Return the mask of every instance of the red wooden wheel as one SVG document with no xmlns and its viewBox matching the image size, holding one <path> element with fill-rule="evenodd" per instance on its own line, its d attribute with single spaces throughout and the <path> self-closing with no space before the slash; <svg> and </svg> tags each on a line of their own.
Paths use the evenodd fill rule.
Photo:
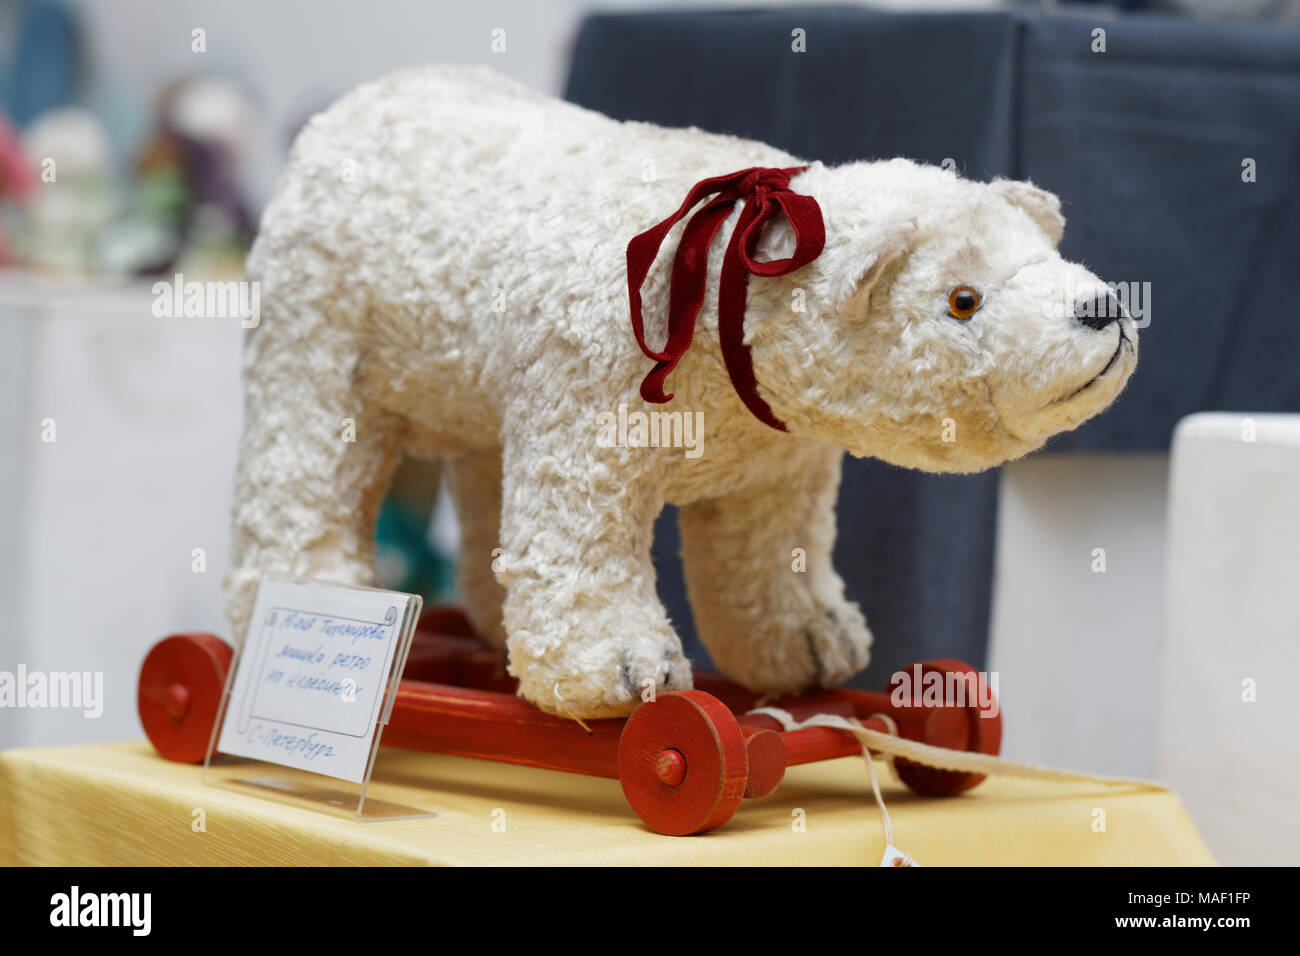
<svg viewBox="0 0 1300 956">
<path fill-rule="evenodd" d="M 692 690 L 662 694 L 655 701 L 644 703 L 627 719 L 618 746 L 618 774 L 627 800 L 639 817 L 654 830 L 665 835 L 686 835 L 703 832 L 725 823 L 734 814 L 745 792 L 748 776 L 747 742 L 733 714 L 721 701 L 704 691 Z"/>
<path fill-rule="evenodd" d="M 934 672 L 945 676 L 945 700 L 942 706 L 929 708 L 919 740 L 925 743 L 947 748 L 994 755 L 999 753 L 1002 729 L 1000 707 L 994 716 L 981 716 L 979 701 L 993 699 L 982 675 L 969 665 L 949 658 L 921 663 L 922 673 Z M 917 793 L 928 795 L 950 795 L 973 788 L 985 779 L 986 775 L 937 769 L 898 758 L 895 762 L 895 769 L 900 779 Z M 961 700 L 949 691 L 957 690 L 946 677 L 950 674 L 960 675 L 964 683 Z"/>
<path fill-rule="evenodd" d="M 162 757 L 175 762 L 198 763 L 205 758 L 233 654 L 232 648 L 217 636 L 205 633 L 171 635 L 154 646 L 143 663 L 138 683 L 138 713 L 147 736 Z"/>
</svg>

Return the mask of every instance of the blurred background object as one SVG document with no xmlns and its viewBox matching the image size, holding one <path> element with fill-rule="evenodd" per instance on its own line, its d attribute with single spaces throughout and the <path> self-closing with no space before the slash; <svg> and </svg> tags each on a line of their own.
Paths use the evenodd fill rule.
<svg viewBox="0 0 1300 956">
<path fill-rule="evenodd" d="M 34 177 L 30 163 L 23 149 L 19 133 L 6 115 L 0 113 L 0 202 L 6 207 L 12 206 L 21 209 L 34 184 Z M 13 254 L 6 236 L 4 221 L 0 219 L 0 266 L 7 264 L 12 258 Z"/>
<path fill-rule="evenodd" d="M 67 105 L 44 112 L 30 124 L 24 135 L 24 153 L 36 167 L 30 171 L 37 182 L 59 188 L 34 190 L 24 208 L 16 246 L 17 263 L 37 268 L 73 272 L 88 272 L 96 269 L 95 248 L 102 231 L 116 213 L 119 199 L 110 164 L 109 144 L 103 126 L 91 112 Z"/>
<path fill-rule="evenodd" d="M 250 97 L 234 82 L 216 77 L 200 77 L 173 82 L 158 99 L 153 135 L 135 162 L 136 185 L 134 201 L 129 212 L 111 227 L 103 241 L 107 249 L 100 259 L 107 271 L 148 275 L 159 274 L 174 269 L 183 273 L 220 276 L 242 274 L 243 260 L 255 232 L 254 216 L 240 180 L 239 168 L 259 117 Z"/>
<path fill-rule="evenodd" d="M 78 48 L 80 40 L 74 11 L 64 4 L 45 0 L 1 0 L 0 5 L 0 107 L 21 128 L 41 114 L 71 101 L 80 78 Z"/>
</svg>

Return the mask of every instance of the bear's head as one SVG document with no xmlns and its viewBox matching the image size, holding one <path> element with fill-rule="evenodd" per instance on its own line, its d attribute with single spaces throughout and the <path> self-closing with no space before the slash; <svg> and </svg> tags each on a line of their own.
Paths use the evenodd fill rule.
<svg viewBox="0 0 1300 956">
<path fill-rule="evenodd" d="M 773 410 L 792 432 L 831 441 L 856 454 L 928 471 L 971 472 L 1019 457 L 1104 410 L 1121 392 L 1137 364 L 1137 328 L 1105 283 L 1083 266 L 1065 261 L 1055 249 L 1065 227 L 1057 197 L 1028 183 L 1003 180 L 987 184 L 964 180 L 947 170 L 896 160 L 831 167 L 816 165 L 792 179 L 791 190 L 816 197 L 825 222 L 826 247 L 814 262 L 780 278 L 751 281 L 744 325 L 757 380 Z M 772 226 L 758 247 L 761 259 L 788 257 L 794 240 L 788 225 Z"/>
</svg>

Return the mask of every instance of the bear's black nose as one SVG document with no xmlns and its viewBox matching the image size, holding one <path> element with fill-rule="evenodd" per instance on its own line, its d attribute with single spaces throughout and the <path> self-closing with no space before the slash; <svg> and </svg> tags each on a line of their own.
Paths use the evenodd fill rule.
<svg viewBox="0 0 1300 956">
<path fill-rule="evenodd" d="M 1074 317 L 1087 327 L 1096 330 L 1102 330 L 1118 320 L 1124 313 L 1123 307 L 1114 293 L 1106 289 L 1083 294 L 1075 302 Z"/>
</svg>

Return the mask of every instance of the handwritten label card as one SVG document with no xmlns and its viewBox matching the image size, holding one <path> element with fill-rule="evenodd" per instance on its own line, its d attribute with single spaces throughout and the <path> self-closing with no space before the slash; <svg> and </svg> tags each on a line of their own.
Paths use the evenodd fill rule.
<svg viewBox="0 0 1300 956">
<path fill-rule="evenodd" d="M 390 673 L 403 641 L 408 639 L 421 605 L 417 595 L 336 585 L 263 582 L 259 589 L 245 644 L 241 653 L 217 748 L 221 752 L 267 761 L 358 783 L 363 781 Z"/>
</svg>

